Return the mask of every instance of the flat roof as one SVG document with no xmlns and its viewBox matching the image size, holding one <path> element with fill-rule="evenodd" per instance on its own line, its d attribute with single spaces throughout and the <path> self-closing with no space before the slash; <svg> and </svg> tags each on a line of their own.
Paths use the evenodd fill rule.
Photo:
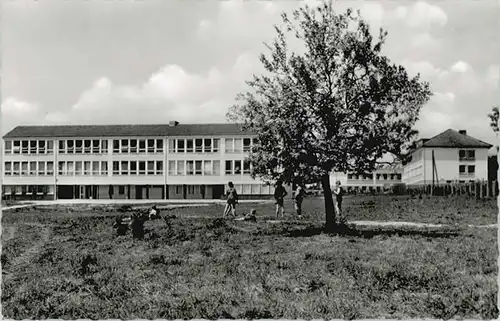
<svg viewBox="0 0 500 321">
<path fill-rule="evenodd" d="M 154 137 L 163 136 L 214 136 L 237 135 L 252 135 L 252 132 L 243 130 L 242 124 L 230 123 L 215 123 L 211 124 L 180 124 L 176 125 L 162 124 L 101 125 L 58 125 L 36 126 L 18 126 L 6 134 L 3 138 L 46 138 L 69 137 L 76 137 L 80 138 L 89 137 L 117 137 L 150 136 Z"/>
</svg>

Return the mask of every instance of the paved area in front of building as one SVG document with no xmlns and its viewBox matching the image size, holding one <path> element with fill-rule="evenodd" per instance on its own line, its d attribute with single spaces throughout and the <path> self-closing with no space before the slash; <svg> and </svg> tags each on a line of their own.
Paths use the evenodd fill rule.
<svg viewBox="0 0 500 321">
<path fill-rule="evenodd" d="M 174 204 L 191 204 L 195 205 L 208 204 L 225 204 L 226 200 L 210 199 L 171 199 L 167 200 L 159 199 L 160 200 L 152 199 L 144 199 L 140 200 L 134 199 L 72 199 L 68 200 L 54 200 L 32 201 L 19 201 L 20 204 L 6 207 L 2 206 L 2 210 L 10 210 L 18 208 L 23 208 L 33 206 L 67 205 L 78 205 L 82 204 L 95 205 L 128 205 L 155 204 L 161 204 L 165 205 Z M 268 200 L 239 200 L 239 203 L 272 203 L 272 200 L 266 199 Z"/>
</svg>

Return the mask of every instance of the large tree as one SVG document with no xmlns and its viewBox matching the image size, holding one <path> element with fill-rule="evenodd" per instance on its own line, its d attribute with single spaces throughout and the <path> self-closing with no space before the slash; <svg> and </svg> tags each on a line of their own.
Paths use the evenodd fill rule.
<svg viewBox="0 0 500 321">
<path fill-rule="evenodd" d="M 250 160 L 253 165 L 252 175 L 271 182 L 279 179 L 289 184 L 299 177 L 303 183 L 321 182 L 324 194 L 327 230 L 335 226 L 335 216 L 329 176 L 332 171 L 362 173 L 373 171 L 383 156 L 390 153 L 400 159 L 407 154 L 417 134 L 413 128 L 421 108 L 429 99 L 432 94 L 428 83 L 420 81 L 420 76 L 410 77 L 402 66 L 394 64 L 381 52 L 387 34 L 382 28 L 375 41 L 367 23 L 358 12 L 349 9 L 344 13 L 335 13 L 331 0 L 316 8 L 303 7 L 293 12 L 293 18 L 282 12 L 282 26 L 275 26 L 276 37 L 271 45 L 265 45 L 270 52 L 259 55 L 266 72 L 248 81 L 249 91 L 238 95 L 236 103 L 228 113 L 229 120 L 243 123 L 245 128 L 256 133 L 258 142 L 251 151 Z M 290 49 L 288 35 L 295 37 L 296 43 L 303 45 L 294 52 Z"/>
</svg>

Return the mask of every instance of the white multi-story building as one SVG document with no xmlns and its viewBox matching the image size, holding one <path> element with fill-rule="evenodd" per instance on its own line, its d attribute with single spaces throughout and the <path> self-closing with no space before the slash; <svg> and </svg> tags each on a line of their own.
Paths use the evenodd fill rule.
<svg viewBox="0 0 500 321">
<path fill-rule="evenodd" d="M 371 173 L 360 174 L 350 173 L 333 172 L 330 176 L 330 180 L 332 185 L 339 181 L 340 181 L 342 186 L 348 191 L 353 191 L 370 192 L 368 191 L 381 192 L 386 186 L 401 183 L 402 178 L 403 168 L 399 166 L 389 167 L 388 165 L 387 167 L 375 170 Z"/>
<path fill-rule="evenodd" d="M 448 130 L 430 139 L 423 139 L 417 142 L 417 146 L 411 155 L 411 161 L 404 166 L 402 181 L 408 185 L 437 183 L 464 182 L 479 180 L 487 180 L 488 176 L 488 150 L 493 146 L 468 135 L 465 130 L 456 131 L 452 129 Z"/>
<path fill-rule="evenodd" d="M 192 199 L 196 198 L 217 199 L 222 197 L 229 181 L 233 182 L 239 194 L 249 196 L 271 195 L 274 191 L 273 187 L 250 177 L 250 163 L 246 160 L 254 140 L 251 133 L 243 132 L 239 124 L 182 124 L 173 121 L 167 125 L 54 126 L 18 126 L 4 136 L 4 148 L 2 177 L 3 181 L 3 197 L 8 198 L 75 199 L 116 199 Z"/>
<path fill-rule="evenodd" d="M 75 199 L 221 199 L 229 181 L 233 182 L 239 194 L 245 197 L 259 197 L 272 195 L 275 188 L 250 177 L 251 166 L 247 159 L 254 141 L 254 134 L 242 131 L 240 124 L 182 124 L 173 122 L 164 125 L 38 126 L 19 126 L 4 136 L 2 181 L 3 185 L 2 193 L 4 198 Z M 432 183 L 434 174 L 436 183 L 487 179 L 487 152 L 491 145 L 466 135 L 465 131 L 456 132 L 450 129 L 430 139 L 420 140 L 410 162 L 403 167 L 388 167 L 369 173 L 360 175 L 332 172 L 330 184 L 340 181 L 347 190 L 381 191 L 385 186 L 403 182 L 408 185 Z"/>
</svg>

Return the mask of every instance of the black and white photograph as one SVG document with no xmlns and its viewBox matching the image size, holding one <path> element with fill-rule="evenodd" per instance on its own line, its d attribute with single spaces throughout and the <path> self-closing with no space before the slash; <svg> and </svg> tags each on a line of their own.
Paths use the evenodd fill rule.
<svg viewBox="0 0 500 321">
<path fill-rule="evenodd" d="M 492 320 L 499 319 L 498 266 L 500 55 L 500 3 L 496 0 L 76 0 L 2 0 L 1 5 L 1 115 L 1 316 L 9 320 L 74 319 L 163 320 L 246 320 L 469 319 Z"/>
</svg>

